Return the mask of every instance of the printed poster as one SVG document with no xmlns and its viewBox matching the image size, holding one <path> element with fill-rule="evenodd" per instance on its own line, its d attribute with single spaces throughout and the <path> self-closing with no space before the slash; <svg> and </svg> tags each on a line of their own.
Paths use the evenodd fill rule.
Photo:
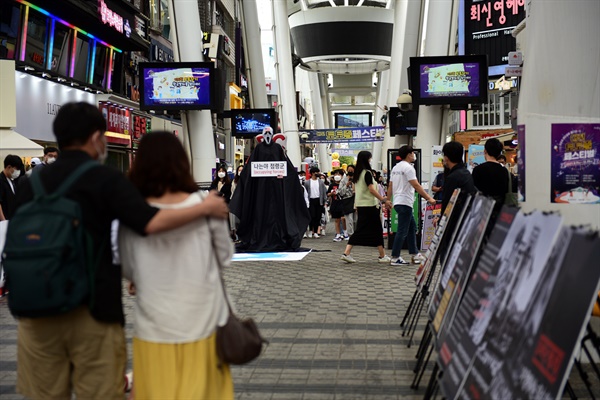
<svg viewBox="0 0 600 400">
<path fill-rule="evenodd" d="M 548 292 L 540 296 L 540 289 L 552 289 L 555 277 L 547 267 L 551 254 L 555 255 L 554 247 L 566 246 L 565 240 L 555 240 L 559 235 L 562 218 L 557 214 L 547 214 L 537 211 L 527 217 L 528 221 L 524 226 L 514 223 L 500 251 L 501 263 L 491 294 L 485 303 L 485 310 L 477 321 L 470 327 L 470 335 L 478 347 L 470 369 L 465 379 L 462 395 L 467 398 L 484 398 L 503 399 L 520 397 L 509 395 L 508 377 L 499 373 L 509 358 L 517 356 L 520 341 L 535 321 L 539 319 L 530 312 L 537 301 L 546 301 Z M 545 395 L 537 398 L 547 398 Z"/>
<path fill-rule="evenodd" d="M 445 339 L 440 341 L 441 345 L 438 358 L 442 369 L 444 373 L 440 381 L 440 386 L 445 398 L 453 399 L 457 394 L 463 379 L 466 375 L 477 348 L 474 332 L 471 328 L 484 313 L 489 298 L 497 275 L 500 264 L 499 254 L 509 230 L 514 222 L 522 227 L 526 222 L 526 217 L 522 214 L 517 214 L 517 208 L 504 206 L 497 219 L 488 241 L 477 263 L 474 267 L 461 304 L 455 318 L 456 323 L 451 326 Z"/>
<path fill-rule="evenodd" d="M 421 247 L 422 250 L 427 250 L 431 243 L 435 234 L 436 229 L 433 224 L 433 220 L 441 215 L 441 203 L 433 205 L 427 205 L 425 209 L 423 228 Z"/>
<path fill-rule="evenodd" d="M 433 145 L 432 148 L 432 153 L 430 171 L 430 177 L 429 188 L 431 189 L 437 175 L 444 172 L 443 159 L 443 155 L 442 150 L 443 146 L 439 145 Z M 429 191 L 432 196 L 435 194 L 431 190 Z"/>
<path fill-rule="evenodd" d="M 526 165 L 525 158 L 526 150 L 525 125 L 518 125 L 517 132 L 517 139 L 518 143 L 517 154 L 517 160 L 518 182 L 518 199 L 520 203 L 526 201 L 525 186 L 525 171 Z"/>
<path fill-rule="evenodd" d="M 552 138 L 551 161 L 551 202 L 565 204 L 600 204 L 600 123 L 582 123 L 580 124 L 552 124 L 551 133 Z"/>
<path fill-rule="evenodd" d="M 484 145 L 478 145 L 470 144 L 468 150 L 468 163 L 467 168 L 471 173 L 475 167 L 484 163 L 485 162 L 484 151 Z"/>
</svg>

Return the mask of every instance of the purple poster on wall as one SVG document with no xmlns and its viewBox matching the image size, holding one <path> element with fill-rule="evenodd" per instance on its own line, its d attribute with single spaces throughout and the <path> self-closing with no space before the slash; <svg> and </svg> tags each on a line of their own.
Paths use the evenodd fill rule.
<svg viewBox="0 0 600 400">
<path fill-rule="evenodd" d="M 526 148 L 525 129 L 525 125 L 518 125 L 517 130 L 517 139 L 518 143 L 517 156 L 518 182 L 518 187 L 519 201 L 523 202 L 526 200 L 525 185 L 525 154 Z"/>
<path fill-rule="evenodd" d="M 551 202 L 567 204 L 595 204 L 600 203 L 600 123 L 582 123 L 580 124 L 552 124 L 551 133 L 552 138 L 551 175 Z"/>
<path fill-rule="evenodd" d="M 480 64 L 475 62 L 469 63 L 433 64 L 424 64 L 420 66 L 420 95 L 422 99 L 453 96 L 458 97 L 476 97 L 480 95 L 479 79 L 480 81 L 479 72 Z"/>
</svg>

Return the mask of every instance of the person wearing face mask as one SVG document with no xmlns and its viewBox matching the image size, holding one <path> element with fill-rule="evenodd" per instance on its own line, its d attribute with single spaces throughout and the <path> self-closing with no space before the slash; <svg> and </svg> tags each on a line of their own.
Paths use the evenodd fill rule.
<svg viewBox="0 0 600 400">
<path fill-rule="evenodd" d="M 0 221 L 6 220 L 10 220 L 14 214 L 15 210 L 15 201 L 17 189 L 17 183 L 16 181 L 20 176 L 23 163 L 20 157 L 16 155 L 7 155 L 4 160 L 4 168 L 0 173 Z"/>
<path fill-rule="evenodd" d="M 220 166 L 218 170 L 215 178 L 210 186 L 210 190 L 217 190 L 222 197 L 224 198 L 226 203 L 229 203 L 232 195 L 232 188 L 231 181 L 229 177 L 225 166 Z"/>
<path fill-rule="evenodd" d="M 59 149 L 51 146 L 44 148 L 44 155 L 41 163 L 37 164 L 36 165 L 35 169 L 32 169 L 32 173 L 38 173 L 44 168 L 49 165 L 53 164 L 57 160 L 59 153 Z"/>
<path fill-rule="evenodd" d="M 355 207 L 354 203 L 355 199 L 355 189 L 353 179 L 355 167 L 354 165 L 348 165 L 346 169 L 347 174 L 343 176 L 338 189 L 338 195 L 342 201 L 344 218 L 343 218 L 345 225 L 344 240 L 348 241 L 350 235 L 354 234 L 354 229 L 356 218 Z"/>
<path fill-rule="evenodd" d="M 330 200 L 329 212 L 334 220 L 334 225 L 336 232 L 336 234 L 333 241 L 338 242 L 342 241 L 344 237 L 342 227 L 341 229 L 343 214 L 343 204 L 341 199 L 338 194 L 339 187 L 342 179 L 343 170 L 337 170 L 333 172 L 333 178 L 332 182 L 329 186 L 327 193 L 327 195 Z"/>
<path fill-rule="evenodd" d="M 228 217 L 228 207 L 217 193 L 211 193 L 200 203 L 183 207 L 159 208 L 149 205 L 134 185 L 117 169 L 97 163 L 85 172 L 68 189 L 64 196 L 80 205 L 81 223 L 86 234 L 86 254 L 95 261 L 93 266 L 81 266 L 91 273 L 85 279 L 94 283 L 94 292 L 76 308 L 60 315 L 41 318 L 20 317 L 17 335 L 17 392 L 28 398 L 71 398 L 73 393 L 78 398 L 122 399 L 125 382 L 124 372 L 127 364 L 127 351 L 124 330 L 125 319 L 122 304 L 122 284 L 121 269 L 113 264 L 111 245 L 111 226 L 115 219 L 141 236 L 169 231 L 208 217 L 224 220 Z M 105 140 L 106 120 L 96 106 L 83 102 L 63 104 L 53 122 L 53 131 L 62 154 L 56 161 L 33 175 L 38 177 L 47 193 L 52 193 L 80 167 L 90 161 L 104 159 L 108 145 Z M 172 193 L 173 189 L 161 182 L 176 182 L 180 176 L 178 168 L 159 169 L 160 179 L 147 179 L 151 190 Z M 16 214 L 33 199 L 32 178 L 19 187 L 16 197 Z M 171 164 L 184 163 L 189 170 L 188 161 L 176 157 L 168 160 Z"/>
</svg>

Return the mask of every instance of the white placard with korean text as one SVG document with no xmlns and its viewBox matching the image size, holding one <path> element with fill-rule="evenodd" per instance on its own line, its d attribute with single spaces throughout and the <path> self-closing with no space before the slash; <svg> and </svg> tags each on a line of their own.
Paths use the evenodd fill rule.
<svg viewBox="0 0 600 400">
<path fill-rule="evenodd" d="M 264 162 L 251 162 L 251 177 L 282 177 L 287 176 L 287 161 L 266 161 Z"/>
</svg>

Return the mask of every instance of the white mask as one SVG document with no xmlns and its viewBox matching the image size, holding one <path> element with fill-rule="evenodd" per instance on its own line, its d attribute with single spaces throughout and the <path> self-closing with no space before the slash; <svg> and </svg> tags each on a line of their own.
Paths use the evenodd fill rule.
<svg viewBox="0 0 600 400">
<path fill-rule="evenodd" d="M 335 175 L 334 178 L 335 181 L 337 182 L 341 181 L 342 177 L 339 175 Z"/>
<path fill-rule="evenodd" d="M 415 162 L 417 160 L 417 156 L 415 155 L 414 154 L 414 158 L 413 162 Z"/>
<path fill-rule="evenodd" d="M 102 164 L 105 162 L 108 155 L 108 151 L 107 146 L 105 139 L 104 140 L 104 150 L 102 151 L 96 146 L 96 142 L 94 142 L 94 148 L 97 152 L 98 153 L 98 157 L 97 161 L 98 161 Z"/>
<path fill-rule="evenodd" d="M 226 175 L 226 173 L 224 172 L 219 172 L 218 175 L 219 178 L 224 178 Z"/>
<path fill-rule="evenodd" d="M 17 169 L 15 169 L 11 175 L 11 179 L 13 180 L 17 179 L 20 175 L 21 171 Z"/>
<path fill-rule="evenodd" d="M 55 162 L 56 160 L 57 159 L 53 157 L 49 157 L 46 162 L 47 164 L 51 164 Z"/>
</svg>

